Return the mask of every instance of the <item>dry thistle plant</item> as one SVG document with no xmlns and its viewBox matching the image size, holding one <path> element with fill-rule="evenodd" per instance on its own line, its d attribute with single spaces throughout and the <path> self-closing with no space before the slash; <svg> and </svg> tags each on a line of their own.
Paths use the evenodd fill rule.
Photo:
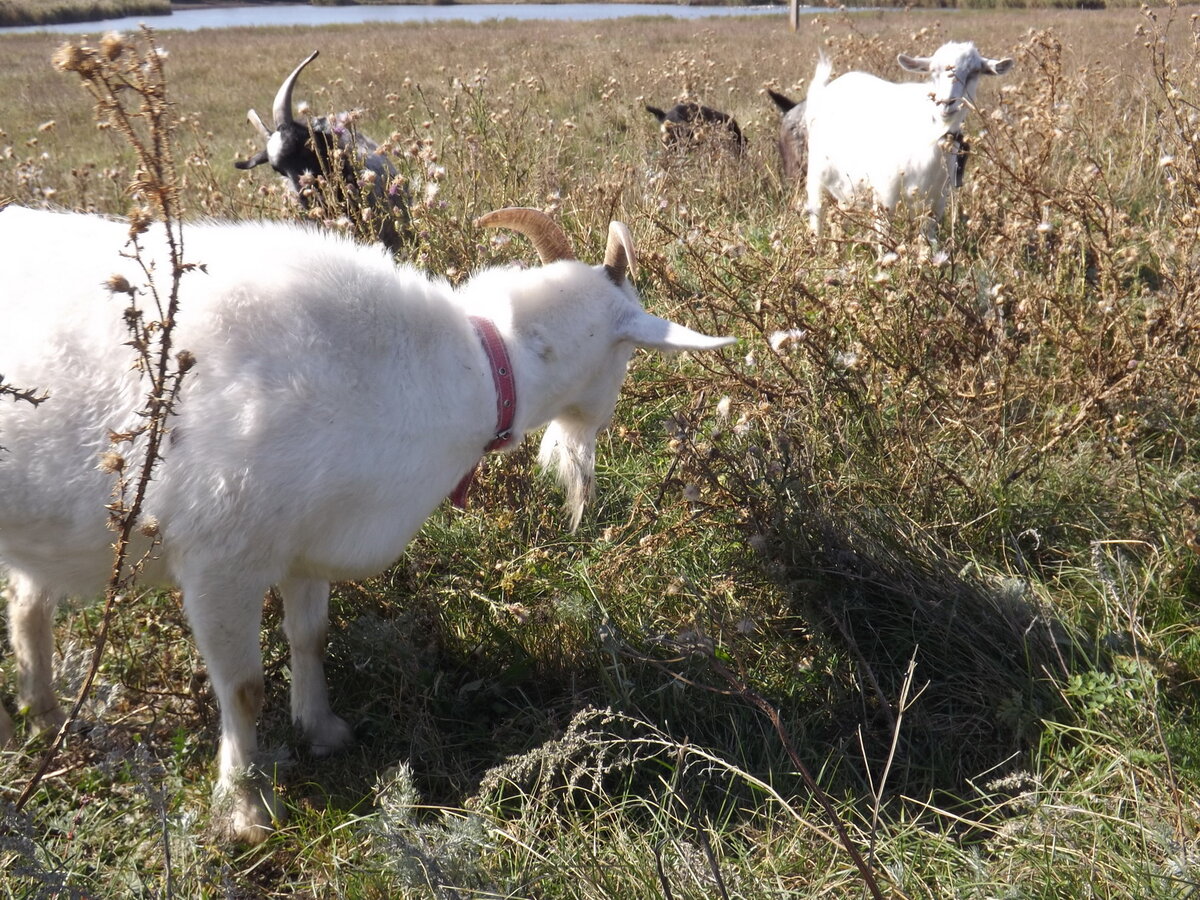
<svg viewBox="0 0 1200 900">
<path fill-rule="evenodd" d="M 39 396 L 37 389 L 25 389 L 9 384 L 4 381 L 4 376 L 0 373 L 0 398 L 9 397 L 16 401 L 23 401 L 31 404 L 35 406 L 42 402 L 45 396 Z"/>
<path fill-rule="evenodd" d="M 350 138 L 344 143 L 330 142 L 328 136 L 313 132 L 313 120 L 309 121 L 310 141 L 328 146 L 328 155 L 317 154 L 322 170 L 304 178 L 302 184 L 307 218 L 319 221 L 326 227 L 348 233 L 360 242 L 368 244 L 381 240 L 380 234 L 389 227 L 398 235 L 407 235 L 410 227 L 408 209 L 391 204 L 380 205 L 372 200 L 372 190 L 378 175 L 366 165 L 363 146 L 357 136 L 358 110 L 329 117 L 338 118 L 339 128 L 345 128 Z M 395 178 L 389 189 L 407 194 L 408 176 Z M 347 175 L 360 172 L 361 185 Z M 391 217 L 390 224 L 380 221 L 381 216 Z M 386 146 L 377 152 L 387 153 Z"/>
<path fill-rule="evenodd" d="M 109 526 L 115 533 L 113 564 L 105 592 L 105 610 L 89 669 L 69 714 L 16 803 L 18 811 L 28 801 L 55 756 L 89 692 L 100 662 L 114 608 L 136 589 L 138 577 L 153 548 L 156 523 L 141 520 L 142 503 L 169 429 L 169 422 L 184 377 L 196 361 L 188 350 L 173 351 L 172 332 L 177 313 L 181 277 L 196 267 L 184 261 L 178 185 L 173 148 L 174 109 L 168 99 L 163 64 L 167 55 L 156 46 L 151 30 L 143 29 L 140 39 L 130 40 L 114 32 L 104 36 L 97 47 L 65 43 L 54 56 L 54 64 L 63 71 L 75 73 L 94 100 L 97 124 L 120 133 L 134 150 L 139 167 L 127 190 L 134 204 L 129 214 L 129 257 L 140 264 L 146 283 L 133 286 L 126 277 L 115 273 L 105 285 L 113 295 L 124 294 L 128 298 L 123 314 L 134 353 L 134 366 L 149 383 L 144 405 L 130 423 L 115 423 L 110 431 L 111 450 L 102 455 L 97 467 L 115 476 L 113 498 L 109 506 Z M 155 272 L 143 261 L 141 240 L 156 220 L 164 230 L 172 268 L 168 273 Z M 151 547 L 140 559 L 130 560 L 130 547 L 135 530 L 152 540 Z"/>
</svg>

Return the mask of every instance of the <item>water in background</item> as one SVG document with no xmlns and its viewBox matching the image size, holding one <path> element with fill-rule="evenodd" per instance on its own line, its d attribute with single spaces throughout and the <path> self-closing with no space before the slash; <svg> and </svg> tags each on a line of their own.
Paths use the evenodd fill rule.
<svg viewBox="0 0 1200 900">
<path fill-rule="evenodd" d="M 0 28 L 0 34 L 43 31 L 82 35 L 95 35 L 110 31 L 133 30 L 143 23 L 157 30 L 193 30 L 247 26 L 316 26 L 373 22 L 403 23 L 408 22 L 460 21 L 479 22 L 502 19 L 587 21 L 640 16 L 661 16 L 690 19 L 734 15 L 787 15 L 787 6 L 722 7 L 718 6 L 692 6 L 662 3 L 599 3 L 517 4 L 500 3 L 496 4 L 351 6 L 269 5 L 238 7 L 221 7 L 178 11 L 166 16 L 138 16 L 78 23 Z M 801 11 L 815 13 L 825 8 L 802 7 Z"/>
</svg>

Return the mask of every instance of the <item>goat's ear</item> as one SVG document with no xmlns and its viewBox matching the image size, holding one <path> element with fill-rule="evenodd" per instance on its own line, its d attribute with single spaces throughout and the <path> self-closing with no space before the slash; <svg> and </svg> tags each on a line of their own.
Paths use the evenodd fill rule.
<svg viewBox="0 0 1200 900">
<path fill-rule="evenodd" d="M 625 224 L 614 220 L 610 225 L 604 264 L 605 271 L 609 279 L 618 286 L 624 283 L 627 273 L 631 277 L 636 277 L 636 256 L 631 235 Z"/>
<path fill-rule="evenodd" d="M 234 162 L 236 168 L 245 170 L 250 169 L 267 162 L 269 158 L 267 150 L 261 150 L 249 159 L 244 161 L 239 160 Z"/>
<path fill-rule="evenodd" d="M 255 110 L 252 107 L 247 114 L 247 119 L 255 128 L 264 140 L 269 140 L 271 136 L 271 132 L 265 125 Z"/>
<path fill-rule="evenodd" d="M 629 341 L 639 347 L 663 351 L 708 350 L 715 349 L 737 342 L 735 337 L 711 337 L 637 309 L 626 317 L 617 328 L 617 340 Z"/>
<path fill-rule="evenodd" d="M 982 71 L 986 74 L 995 75 L 1002 75 L 1009 71 L 1015 62 L 1012 58 L 1004 58 L 999 60 L 984 58 Z"/>
<path fill-rule="evenodd" d="M 900 66 L 907 71 L 920 72 L 930 72 L 930 58 L 926 57 L 913 57 L 902 53 L 897 55 L 897 60 Z"/>
</svg>

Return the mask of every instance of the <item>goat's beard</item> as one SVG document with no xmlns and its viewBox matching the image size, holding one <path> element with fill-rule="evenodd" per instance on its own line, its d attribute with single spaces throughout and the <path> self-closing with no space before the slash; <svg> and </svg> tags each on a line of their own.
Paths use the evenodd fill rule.
<svg viewBox="0 0 1200 900">
<path fill-rule="evenodd" d="M 581 427 L 555 420 L 547 426 L 541 442 L 539 452 L 539 464 L 548 471 L 552 471 L 565 493 L 565 506 L 570 518 L 571 530 L 575 531 L 580 523 L 584 508 L 592 493 L 594 478 L 595 448 L 595 430 L 585 426 Z"/>
</svg>

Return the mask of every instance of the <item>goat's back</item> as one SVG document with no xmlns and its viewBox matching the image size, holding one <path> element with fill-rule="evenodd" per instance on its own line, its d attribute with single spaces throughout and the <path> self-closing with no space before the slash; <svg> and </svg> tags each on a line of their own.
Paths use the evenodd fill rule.
<svg viewBox="0 0 1200 900">
<path fill-rule="evenodd" d="M 890 135 L 892 139 L 901 139 L 912 133 L 921 132 L 921 140 L 940 127 L 940 123 L 934 118 L 927 84 L 912 82 L 895 83 L 864 72 L 848 72 L 819 87 L 815 82 L 809 93 L 804 115 L 810 130 L 816 127 L 826 131 L 875 137 L 881 134 Z"/>
<path fill-rule="evenodd" d="M 374 571 L 391 561 L 478 453 L 487 431 L 490 398 L 474 401 L 471 378 L 487 378 L 472 354 L 478 346 L 448 287 L 390 263 L 382 251 L 285 223 L 209 223 L 183 227 L 185 260 L 203 267 L 183 275 L 173 348 L 195 355 L 145 511 L 159 518 L 169 559 L 201 546 L 247 565 L 312 568 L 313 572 Z M 43 575 L 44 582 L 75 594 L 96 588 L 112 538 L 104 524 L 114 476 L 96 470 L 103 451 L 129 452 L 125 444 L 111 444 L 108 435 L 137 425 L 147 386 L 132 370 L 133 356 L 121 315 L 130 297 L 104 287 L 117 274 L 142 289 L 138 305 L 147 306 L 146 276 L 128 254 L 126 225 L 93 217 L 11 209 L 0 212 L 0 243 L 8 253 L 0 275 L 0 357 L 6 382 L 48 394 L 40 405 L 0 402 L 0 539 L 0 559 Z M 156 228 L 142 237 L 161 297 L 171 288 L 164 244 Z M 387 519 L 387 528 L 371 533 L 378 514 Z"/>
</svg>

